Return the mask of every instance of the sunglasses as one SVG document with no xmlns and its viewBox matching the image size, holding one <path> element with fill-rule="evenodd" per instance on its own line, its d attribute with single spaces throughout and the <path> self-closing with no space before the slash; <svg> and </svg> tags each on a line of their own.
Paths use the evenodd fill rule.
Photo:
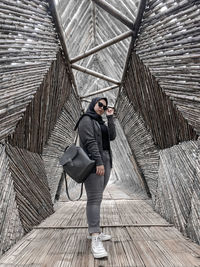
<svg viewBox="0 0 200 267">
<path fill-rule="evenodd" d="M 101 109 L 102 107 L 104 111 L 108 109 L 108 107 L 104 105 L 100 102 L 98 102 L 98 105 Z"/>
</svg>

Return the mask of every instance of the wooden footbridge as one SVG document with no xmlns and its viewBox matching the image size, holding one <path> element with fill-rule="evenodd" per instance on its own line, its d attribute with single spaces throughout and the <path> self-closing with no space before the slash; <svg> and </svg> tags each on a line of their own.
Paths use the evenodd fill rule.
<svg viewBox="0 0 200 267">
<path fill-rule="evenodd" d="M 93 266 L 104 267 L 200 267 L 200 80 L 200 0 L 30 0 L 0 0 L 0 183 L 0 267 L 40 267 Z M 80 201 L 70 202 L 66 198 L 59 159 L 66 147 L 75 141 L 74 125 L 93 97 L 102 95 L 108 98 L 109 105 L 115 107 L 115 118 L 117 137 L 112 143 L 114 163 L 110 183 L 105 192 L 102 207 L 101 226 L 103 231 L 112 235 L 112 240 L 104 243 L 109 255 L 108 259 L 94 260 L 90 251 L 90 242 L 87 238 L 87 228 L 85 212 L 86 199 L 85 194 Z M 79 187 L 70 181 L 69 187 L 71 193 L 77 197 Z"/>
<path fill-rule="evenodd" d="M 57 203 L 57 208 L 56 212 L 39 225 L 37 226 L 3 256 L 0 260 L 0 266 L 22 266 L 75 267 L 79 266 L 84 267 L 102 266 L 125 267 L 165 267 L 169 266 L 178 267 L 195 267 L 200 266 L 200 246 L 185 237 L 175 228 L 154 211 L 151 205 L 151 200 L 145 198 L 145 196 L 127 193 L 121 190 L 121 187 L 112 184 L 106 189 L 102 206 L 102 218 L 101 222 L 102 230 L 106 233 L 111 234 L 112 240 L 104 243 L 110 257 L 95 261 L 90 251 L 90 241 L 86 238 L 88 233 L 87 228 L 85 210 L 86 200 L 84 195 L 83 200 L 71 203 L 66 201 L 64 196 L 62 202 Z"/>
</svg>

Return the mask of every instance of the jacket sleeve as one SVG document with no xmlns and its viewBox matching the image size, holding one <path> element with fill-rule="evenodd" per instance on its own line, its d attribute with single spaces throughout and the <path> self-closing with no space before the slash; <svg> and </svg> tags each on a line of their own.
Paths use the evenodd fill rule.
<svg viewBox="0 0 200 267">
<path fill-rule="evenodd" d="M 114 115 L 109 115 L 107 116 L 108 122 L 108 126 L 110 139 L 111 141 L 115 139 L 116 137 L 116 130 L 114 121 L 113 116 Z"/>
<path fill-rule="evenodd" d="M 83 117 L 79 124 L 78 129 L 79 136 L 82 144 L 89 154 L 91 154 L 91 158 L 94 160 L 95 160 L 97 166 L 102 165 L 103 165 L 103 163 L 99 150 L 97 142 L 95 137 L 94 128 L 93 122 L 91 118 L 87 116 Z"/>
</svg>

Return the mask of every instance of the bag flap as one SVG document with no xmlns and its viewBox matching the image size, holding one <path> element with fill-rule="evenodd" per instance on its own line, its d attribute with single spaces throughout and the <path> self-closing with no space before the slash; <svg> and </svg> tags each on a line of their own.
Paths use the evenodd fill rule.
<svg viewBox="0 0 200 267">
<path fill-rule="evenodd" d="M 76 155 L 78 151 L 78 147 L 75 146 L 75 144 L 73 144 L 67 148 L 62 156 L 59 161 L 61 165 L 65 165 L 65 164 L 73 159 Z"/>
</svg>

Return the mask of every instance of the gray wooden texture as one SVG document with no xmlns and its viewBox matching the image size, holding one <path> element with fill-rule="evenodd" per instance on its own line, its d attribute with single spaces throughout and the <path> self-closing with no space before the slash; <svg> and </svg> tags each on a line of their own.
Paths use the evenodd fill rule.
<svg viewBox="0 0 200 267">
<path fill-rule="evenodd" d="M 165 218 L 176 226 L 181 232 L 199 242 L 199 220 L 200 218 L 198 208 L 200 204 L 199 197 L 199 179 L 197 173 L 197 160 L 199 152 L 198 149 L 198 141 L 190 141 L 188 142 L 184 142 L 178 145 L 160 151 L 160 157 L 158 177 L 158 183 L 156 200 L 155 207 L 156 211 L 160 213 Z"/>
<path fill-rule="evenodd" d="M 61 176 L 62 172 L 62 167 L 59 163 L 59 159 L 62 155 L 66 147 L 73 143 L 77 134 L 74 130 L 75 123 L 77 122 L 80 115 L 80 102 L 78 102 L 73 92 L 72 91 L 65 104 L 63 106 L 62 111 L 59 117 L 53 130 L 52 131 L 47 143 L 44 147 L 42 155 L 46 172 L 52 200 L 54 203 L 56 193 Z"/>
<path fill-rule="evenodd" d="M 86 0 L 75 1 L 71 0 L 69 1 L 57 1 L 56 6 L 61 22 L 70 59 L 75 57 L 98 45 L 103 43 L 129 30 L 129 28 L 108 13 L 93 2 Z M 77 62 L 77 64 L 95 71 L 97 71 L 114 79 L 121 80 L 126 59 L 127 53 L 131 38 L 128 38 L 101 51 Z M 113 85 L 107 82 L 77 71 L 73 70 L 75 77 L 79 94 L 82 96 L 111 85 Z M 116 8 L 131 21 L 134 22 L 137 14 L 139 2 L 141 1 L 136 0 L 112 1 L 108 3 Z M 114 105 L 118 90 L 114 90 L 103 94 L 108 97 L 112 105 Z"/>
<path fill-rule="evenodd" d="M 199 70 L 200 56 L 200 1 L 181 0 L 181 1 L 173 0 L 159 1 L 149 0 L 140 29 L 140 33 L 135 48 L 137 54 L 156 79 L 161 87 L 163 92 L 169 97 L 176 108 L 188 122 L 199 135 L 200 129 L 200 105 L 199 90 L 200 74 Z"/>
<path fill-rule="evenodd" d="M 183 115 L 176 107 L 171 99 L 165 93 L 159 83 L 152 74 L 147 66 L 143 62 L 134 51 L 129 59 L 129 66 L 127 70 L 127 74 L 124 81 L 124 89 L 132 103 L 135 110 L 143 117 L 146 126 L 151 130 L 155 145 L 159 148 L 165 148 L 177 144 L 182 141 L 194 139 L 198 139 L 196 133 L 193 127 L 189 123 L 187 119 L 183 117 Z"/>
<path fill-rule="evenodd" d="M 53 60 L 55 60 L 59 47 L 53 25 L 51 16 L 48 13 L 48 6 L 46 1 L 37 2 L 37 0 L 29 1 L 18 1 L 12 0 L 10 1 L 1 1 L 0 7 L 1 15 L 1 38 L 1 55 L 0 66 L 1 70 L 0 75 L 1 82 L 0 99 L 1 99 L 0 106 L 1 114 L 0 125 L 0 140 L 5 137 L 14 132 L 18 121 L 22 118 L 27 106 L 32 100 L 43 80 L 44 76 L 47 72 Z"/>
<path fill-rule="evenodd" d="M 134 110 L 134 106 L 129 100 L 125 92 L 121 92 L 116 105 L 117 110 L 116 114 L 122 127 L 131 148 L 134 159 L 139 169 L 140 174 L 146 182 L 147 184 L 153 200 L 153 202 L 155 201 L 157 184 L 158 177 L 159 159 L 159 150 L 155 144 L 151 133 L 150 129 L 146 127 L 145 122 L 140 114 Z"/>
<path fill-rule="evenodd" d="M 117 118 L 115 121 L 117 135 L 115 140 L 111 142 L 111 145 L 113 157 L 113 168 L 111 173 L 110 182 L 119 185 L 123 188 L 125 187 L 131 191 L 129 192 L 134 192 L 138 194 L 139 195 L 143 195 L 147 197 L 146 192 L 146 188 L 138 167 L 135 161 L 130 147 L 122 127 Z"/>
<path fill-rule="evenodd" d="M 47 73 L 44 77 L 33 99 L 24 112 L 23 117 L 18 124 L 13 135 L 9 136 L 8 140 L 10 144 L 23 148 L 36 153 L 42 154 L 43 148 L 50 136 L 61 113 L 62 108 L 69 96 L 72 91 L 72 87 L 62 55 L 60 51 L 57 55 L 56 60 L 52 61 L 52 63 Z M 74 102 L 74 106 L 76 105 Z"/>
<path fill-rule="evenodd" d="M 116 113 L 130 146 L 131 152 L 123 140 L 123 135 L 118 125 L 121 141 L 112 147 L 115 153 L 115 175 L 114 182 L 134 188 L 140 193 L 145 186 L 151 194 L 154 206 L 165 218 L 176 225 L 183 233 L 199 243 L 200 239 L 199 229 L 200 225 L 200 194 L 199 145 L 196 141 L 200 132 L 199 57 L 199 36 L 200 0 L 148 0 L 137 40 L 131 48 L 128 60 L 126 59 L 130 38 L 123 41 L 80 61 L 80 64 L 118 80 L 122 77 L 125 61 L 126 65 L 122 89 L 117 96 L 118 89 L 105 93 L 113 106 L 117 97 Z M 68 58 L 64 58 L 63 52 L 53 22 L 47 1 L 27 1 L 2 0 L 0 4 L 1 20 L 0 55 L 1 79 L 0 102 L 0 173 L 1 253 L 5 251 L 35 225 L 53 212 L 53 203 L 61 172 L 58 160 L 64 147 L 72 142 L 74 137 L 73 128 L 81 109 L 80 101 L 75 95 L 70 75 L 71 71 Z M 126 31 L 127 27 L 90 1 L 71 1 L 57 1 L 57 6 L 70 57 L 75 56 Z M 75 72 L 79 93 L 83 95 L 111 85 L 107 82 L 97 79 L 82 73 Z M 136 17 L 139 0 L 115 1 L 111 0 L 112 5 L 134 22 Z M 160 266 L 160 261 L 155 260 L 154 253 L 149 251 L 148 241 L 140 246 L 145 265 L 148 259 L 155 266 Z M 128 162 L 132 162 L 136 176 L 126 170 Z M 191 255 L 184 256 L 183 252 L 181 255 L 187 264 L 192 260 Z M 126 164 L 122 164 L 123 150 L 127 159 Z M 129 258 L 125 264 L 133 263 Z M 119 251 L 115 246 L 112 253 Z M 165 266 L 172 264 L 165 260 Z M 153 247 L 157 252 L 157 246 L 153 243 Z M 168 250 L 164 258 L 168 260 Z M 7 151 L 5 151 L 5 140 L 7 144 Z M 161 251 L 166 250 L 160 245 Z M 148 253 L 153 257 L 147 258 Z M 117 264 L 122 264 L 120 259 Z M 169 246 L 174 244 L 173 240 Z"/>
<path fill-rule="evenodd" d="M 189 217 L 187 226 L 186 231 L 190 233 L 190 237 L 194 240 L 198 242 L 200 245 L 200 230 L 199 232 L 200 226 L 200 155 L 199 151 L 200 147 L 200 143 L 198 143 L 198 152 L 196 164 L 196 168 L 195 179 L 193 184 L 193 188 L 194 190 L 192 195 L 191 204 L 191 212 Z"/>
<path fill-rule="evenodd" d="M 73 203 L 67 202 L 60 203 L 60 208 L 51 216 L 29 233 L 0 259 L 0 267 L 31 266 L 43 267 L 46 266 L 53 267 L 57 266 L 62 267 L 75 267 L 79 266 L 84 267 L 95 267 L 99 266 L 110 267 L 165 267 L 169 266 L 178 267 L 197 267 L 200 263 L 200 246 L 183 237 L 179 231 L 168 223 L 152 209 L 148 202 L 142 199 L 136 198 L 134 194 L 127 194 L 118 187 L 112 185 L 107 188 L 104 195 L 104 199 L 102 203 L 101 226 L 102 231 L 112 236 L 111 240 L 103 243 L 109 254 L 109 258 L 99 259 L 94 259 L 90 251 L 91 241 L 87 239 L 87 226 L 85 210 L 86 203 L 85 199 Z"/>
<path fill-rule="evenodd" d="M 69 72 L 69 64 L 63 59 L 63 55 L 46 1 L 1 1 L 0 7 L 2 19 L 1 24 L 1 59 L 0 63 L 1 67 L 0 114 L 0 140 L 2 144 L 1 148 L 0 181 L 0 212 L 1 216 L 0 247 L 0 254 L 4 253 L 9 248 L 35 225 L 39 223 L 53 212 L 53 202 L 60 175 L 54 176 L 52 182 L 48 175 L 53 170 L 54 162 L 49 163 L 49 159 L 42 160 L 42 153 L 45 146 L 45 157 L 53 149 L 54 144 L 58 139 L 57 150 L 54 146 L 54 152 L 58 168 L 58 155 L 73 138 L 73 128 L 81 109 L 79 100 L 75 96 Z M 63 121 L 63 128 L 59 126 Z"/>
<path fill-rule="evenodd" d="M 9 249 L 12 245 L 16 243 L 16 241 L 20 240 L 24 234 L 24 230 L 21 223 L 17 206 L 16 199 L 15 200 L 16 193 L 14 189 L 13 180 L 10 173 L 9 168 L 9 160 L 5 150 L 5 145 L 0 145 L 0 227 L 1 231 L 0 232 L 0 255 Z"/>
<path fill-rule="evenodd" d="M 46 175 L 44 167 L 44 164 L 40 155 L 36 153 L 29 152 L 29 151 L 8 145 L 7 145 L 6 149 L 9 160 L 9 169 L 13 181 L 14 189 L 16 193 L 15 197 L 20 218 L 24 231 L 27 233 L 33 226 L 38 224 L 47 217 L 54 212 L 50 194 Z"/>
<path fill-rule="evenodd" d="M 154 209 L 170 222 L 174 224 L 177 228 L 187 236 L 191 238 L 195 241 L 199 242 L 200 217 L 199 210 L 199 161 L 199 141 L 185 141 L 166 149 L 159 149 L 154 143 L 154 135 L 146 125 L 142 117 L 134 110 L 133 106 L 126 96 L 125 92 L 123 92 L 118 99 L 117 106 L 117 115 L 125 133 L 142 176 L 147 183 L 153 201 Z"/>
</svg>

